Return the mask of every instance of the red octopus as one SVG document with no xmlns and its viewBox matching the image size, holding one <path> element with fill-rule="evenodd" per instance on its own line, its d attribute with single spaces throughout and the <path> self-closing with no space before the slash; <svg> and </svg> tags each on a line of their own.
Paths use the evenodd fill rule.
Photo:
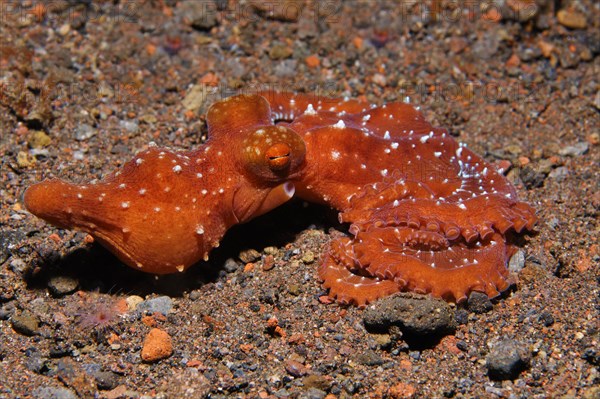
<svg viewBox="0 0 600 399">
<path fill-rule="evenodd" d="M 217 103 L 208 111 L 209 141 L 198 149 L 179 153 L 151 148 L 97 185 L 76 186 L 53 179 L 33 186 L 25 193 L 26 208 L 57 226 L 81 228 L 96 237 L 126 263 L 152 273 L 180 272 L 209 253 L 231 225 L 246 221 L 277 206 L 295 195 L 308 201 L 326 204 L 340 211 L 340 222 L 350 223 L 351 236 L 335 240 L 328 246 L 318 273 L 324 285 L 339 302 L 362 305 L 398 291 L 409 290 L 459 302 L 472 291 L 482 291 L 492 298 L 511 284 L 506 265 L 514 249 L 507 241 L 509 233 L 532 229 L 536 221 L 534 209 L 518 199 L 514 188 L 494 167 L 450 137 L 445 129 L 432 127 L 416 109 L 402 102 L 378 106 L 354 100 L 324 98 L 294 93 L 262 92 L 250 96 L 240 95 Z"/>
</svg>

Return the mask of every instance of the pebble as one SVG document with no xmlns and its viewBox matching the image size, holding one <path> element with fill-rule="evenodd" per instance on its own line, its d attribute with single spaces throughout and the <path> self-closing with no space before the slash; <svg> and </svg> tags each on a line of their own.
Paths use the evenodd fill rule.
<svg viewBox="0 0 600 399">
<path fill-rule="evenodd" d="M 288 373 L 289 374 L 295 377 L 301 377 L 307 374 L 308 373 L 308 369 L 303 364 L 299 362 L 294 360 L 288 359 L 285 363 L 285 368 Z"/>
<path fill-rule="evenodd" d="M 166 332 L 157 328 L 153 328 L 144 339 L 143 347 L 141 353 L 142 359 L 146 362 L 154 362 L 169 357 L 173 352 L 173 348 L 170 335 Z"/>
<path fill-rule="evenodd" d="M 182 2 L 179 8 L 179 12 L 183 17 L 185 22 L 189 25 L 198 30 L 205 31 L 209 30 L 218 24 L 216 9 L 209 6 L 210 2 L 194 1 L 190 1 L 188 2 Z"/>
<path fill-rule="evenodd" d="M 436 336 L 452 332 L 457 328 L 453 310 L 445 301 L 410 293 L 403 293 L 395 296 L 388 297 L 378 301 L 364 312 L 363 319 L 365 325 L 368 330 L 380 331 L 388 331 L 391 326 L 398 326 L 403 333 L 414 336 Z"/>
<path fill-rule="evenodd" d="M 140 303 L 145 302 L 143 298 L 137 295 L 131 295 L 126 298 L 125 301 L 127 305 L 129 311 L 133 311 L 137 309 L 137 307 Z"/>
<path fill-rule="evenodd" d="M 182 101 L 183 106 L 187 111 L 196 112 L 200 109 L 208 97 L 208 91 L 204 84 L 194 84 L 188 91 L 186 95 Z"/>
<path fill-rule="evenodd" d="M 119 126 L 124 129 L 131 133 L 137 133 L 139 129 L 139 127 L 138 123 L 134 121 L 124 120 L 120 120 L 119 122 Z"/>
<path fill-rule="evenodd" d="M 314 388 L 318 389 L 322 391 L 328 391 L 331 386 L 331 382 L 325 376 L 314 374 L 306 376 L 303 380 L 303 384 L 305 388 Z"/>
<path fill-rule="evenodd" d="M 41 399 L 77 399 L 78 397 L 72 390 L 65 388 L 59 387 L 61 388 L 51 387 L 39 387 L 34 389 L 32 393 L 34 398 Z"/>
<path fill-rule="evenodd" d="M 305 264 L 309 264 L 314 262 L 315 258 L 315 256 L 313 252 L 309 250 L 305 252 L 301 259 Z"/>
<path fill-rule="evenodd" d="M 293 50 L 289 47 L 285 45 L 279 44 L 274 44 L 269 51 L 269 58 L 273 60 L 280 60 L 288 58 L 293 54 Z"/>
<path fill-rule="evenodd" d="M 253 249 L 246 249 L 248 250 L 241 251 L 238 256 L 238 257 L 241 261 L 245 263 L 249 263 L 254 262 L 260 259 L 261 255 L 257 250 Z"/>
<path fill-rule="evenodd" d="M 525 262 L 525 253 L 524 251 L 520 249 L 511 257 L 509 261 L 508 266 L 509 271 L 513 272 L 514 273 L 518 273 L 524 268 Z"/>
<path fill-rule="evenodd" d="M 553 179 L 559 182 L 565 180 L 569 173 L 568 168 L 563 166 L 557 168 L 550 172 L 548 176 Z"/>
<path fill-rule="evenodd" d="M 39 149 L 47 146 L 51 144 L 51 139 L 45 132 L 37 130 L 33 130 L 28 133 L 27 138 L 27 143 L 30 148 L 35 149 Z"/>
<path fill-rule="evenodd" d="M 40 319 L 37 316 L 28 311 L 24 311 L 15 315 L 11 319 L 11 323 L 14 330 L 22 335 L 31 336 L 36 334 L 39 328 Z"/>
<path fill-rule="evenodd" d="M 476 291 L 472 291 L 468 298 L 467 306 L 469 311 L 477 314 L 481 314 L 489 312 L 493 309 L 493 305 L 488 296 L 484 293 Z"/>
<path fill-rule="evenodd" d="M 562 9 L 557 12 L 557 16 L 558 22 L 562 25 L 572 29 L 585 29 L 587 26 L 587 21 L 585 15 L 578 12 L 567 9 Z"/>
<path fill-rule="evenodd" d="M 224 270 L 228 273 L 232 273 L 236 271 L 240 268 L 241 265 L 232 258 L 229 258 L 225 261 L 224 266 Z"/>
<path fill-rule="evenodd" d="M 570 146 L 568 146 L 560 150 L 559 153 L 562 156 L 567 156 L 574 157 L 583 155 L 587 153 L 589 149 L 589 144 L 586 142 L 580 142 Z"/>
<path fill-rule="evenodd" d="M 167 296 L 162 296 L 146 300 L 139 303 L 136 308 L 136 312 L 139 314 L 149 313 L 151 314 L 158 313 L 162 314 L 166 316 L 171 310 L 173 306 L 173 302 L 171 298 Z"/>
<path fill-rule="evenodd" d="M 27 152 L 23 151 L 19 151 L 16 158 L 17 164 L 19 168 L 26 168 L 31 166 L 36 163 L 35 162 L 35 158 L 31 157 L 30 156 Z"/>
<path fill-rule="evenodd" d="M 75 129 L 75 139 L 78 141 L 83 141 L 87 140 L 92 137 L 96 134 L 96 130 L 91 126 L 88 124 L 79 124 Z"/>
<path fill-rule="evenodd" d="M 73 293 L 77 288 L 80 282 L 75 278 L 68 276 L 54 276 L 49 279 L 47 285 L 49 290 L 51 294 L 55 297 L 61 297 L 68 294 Z"/>
<path fill-rule="evenodd" d="M 513 379 L 517 377 L 521 371 L 528 367 L 530 358 L 530 354 L 526 350 L 518 341 L 511 339 L 503 339 L 496 343 L 492 348 L 486 359 L 486 364 L 490 378 L 497 380 L 502 380 Z"/>
</svg>

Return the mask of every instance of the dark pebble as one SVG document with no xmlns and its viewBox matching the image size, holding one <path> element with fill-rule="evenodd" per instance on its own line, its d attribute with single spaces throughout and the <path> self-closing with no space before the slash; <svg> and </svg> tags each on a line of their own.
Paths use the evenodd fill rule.
<svg viewBox="0 0 600 399">
<path fill-rule="evenodd" d="M 591 364 L 596 366 L 600 366 L 600 353 L 596 348 L 592 347 L 587 347 L 581 357 L 585 360 L 589 362 Z"/>
<path fill-rule="evenodd" d="M 25 351 L 26 358 L 25 365 L 27 369 L 36 373 L 40 373 L 44 370 L 45 360 L 42 356 L 40 352 L 34 349 L 29 349 Z"/>
<path fill-rule="evenodd" d="M 74 292 L 77 288 L 79 284 L 78 280 L 74 278 L 67 276 L 55 276 L 50 278 L 47 284 L 49 290 L 52 295 L 56 297 L 60 297 Z"/>
<path fill-rule="evenodd" d="M 555 321 L 555 320 L 552 314 L 548 312 L 542 312 L 539 317 L 539 320 L 545 325 L 543 326 L 549 327 L 553 325 Z"/>
<path fill-rule="evenodd" d="M 481 314 L 489 312 L 493 309 L 493 305 L 489 298 L 486 294 L 480 292 L 474 291 L 469 295 L 467 304 L 468 310 L 477 314 Z"/>
<path fill-rule="evenodd" d="M 456 347 L 460 350 L 464 352 L 467 352 L 468 348 L 468 346 L 466 342 L 462 340 L 461 340 L 456 343 Z"/>
<path fill-rule="evenodd" d="M 15 331 L 23 335 L 30 336 L 35 335 L 39 328 L 40 319 L 29 311 L 25 311 L 21 313 L 14 315 L 11 319 L 12 326 Z"/>
<path fill-rule="evenodd" d="M 233 259 L 231 258 L 229 258 L 225 261 L 224 266 L 224 270 L 228 273 L 232 273 L 236 271 L 240 268 L 240 264 Z"/>
<path fill-rule="evenodd" d="M 503 339 L 494 345 L 486 359 L 486 364 L 490 378 L 497 380 L 504 380 L 516 378 L 520 372 L 527 368 L 529 364 L 530 356 L 526 349 L 517 341 L 512 339 Z"/>
<path fill-rule="evenodd" d="M 119 384 L 120 380 L 119 376 L 113 372 L 107 371 L 100 371 L 93 374 L 92 375 L 95 379 L 97 386 L 99 390 L 110 390 L 115 388 Z"/>
<path fill-rule="evenodd" d="M 71 354 L 71 349 L 69 345 L 64 343 L 59 343 L 51 348 L 49 352 L 49 356 L 52 358 L 59 358 L 63 357 L 68 356 Z"/>
<path fill-rule="evenodd" d="M 468 322 L 468 314 L 467 310 L 463 309 L 458 309 L 455 313 L 455 318 L 456 322 L 460 325 L 466 325 Z"/>
<path fill-rule="evenodd" d="M 528 189 L 537 188 L 542 187 L 545 179 L 546 178 L 546 174 L 535 170 L 528 166 L 526 166 L 521 169 L 520 177 L 523 182 Z"/>
<path fill-rule="evenodd" d="M 383 364 L 385 360 L 373 351 L 369 350 L 358 355 L 357 358 L 358 363 L 368 366 L 378 366 Z"/>
<path fill-rule="evenodd" d="M 366 328 L 371 331 L 388 331 L 391 326 L 398 326 L 404 334 L 422 337 L 427 336 L 436 336 L 452 332 L 457 328 L 453 310 L 445 301 L 410 293 L 405 293 L 381 299 L 364 312 L 363 319 Z"/>
<path fill-rule="evenodd" d="M 15 305 L 13 301 L 7 303 L 0 306 L 0 320 L 6 320 L 10 318 L 14 313 L 16 309 Z"/>
</svg>

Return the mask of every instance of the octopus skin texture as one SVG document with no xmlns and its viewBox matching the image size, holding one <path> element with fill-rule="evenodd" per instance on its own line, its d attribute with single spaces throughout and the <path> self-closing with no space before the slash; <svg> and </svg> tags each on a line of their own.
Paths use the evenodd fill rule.
<svg viewBox="0 0 600 399">
<path fill-rule="evenodd" d="M 198 149 L 181 153 L 152 147 L 97 184 L 75 185 L 52 179 L 32 186 L 25 194 L 25 205 L 33 213 L 58 226 L 85 230 L 130 266 L 156 274 L 182 271 L 202 258 L 206 259 L 228 228 L 273 209 L 295 195 L 307 201 L 325 204 L 340 211 L 339 221 L 350 224 L 350 236 L 333 240 L 324 254 L 318 273 L 330 296 L 342 303 L 363 305 L 395 292 L 409 290 L 459 302 L 472 291 L 481 291 L 492 297 L 508 287 L 511 281 L 505 265 L 515 248 L 507 241 L 511 234 L 532 229 L 536 221 L 534 209 L 518 200 L 515 189 L 494 167 L 450 137 L 445 129 L 432 127 L 413 106 L 399 102 L 378 106 L 355 100 L 337 99 L 282 92 L 260 92 L 254 95 L 239 95 L 214 104 L 207 113 L 209 140 Z"/>
</svg>

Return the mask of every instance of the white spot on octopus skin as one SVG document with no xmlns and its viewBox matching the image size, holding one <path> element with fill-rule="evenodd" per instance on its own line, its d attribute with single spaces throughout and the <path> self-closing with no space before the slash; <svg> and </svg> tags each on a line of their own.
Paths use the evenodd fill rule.
<svg viewBox="0 0 600 399">
<path fill-rule="evenodd" d="M 138 158 L 137 160 L 136 158 L 136 163 L 137 165 L 141 165 L 143 163 L 143 159 L 142 158 Z"/>
<path fill-rule="evenodd" d="M 338 160 L 340 157 L 340 152 L 338 151 L 335 150 L 331 151 L 331 158 L 334 160 Z"/>
<path fill-rule="evenodd" d="M 129 202 L 122 202 L 121 205 L 122 208 L 125 209 L 129 208 L 130 204 Z"/>
<path fill-rule="evenodd" d="M 173 172 L 178 173 L 182 171 L 182 167 L 180 165 L 176 165 L 172 168 Z"/>
<path fill-rule="evenodd" d="M 316 113 L 315 109 L 314 109 L 312 104 L 308 104 L 308 105 L 305 111 L 304 112 L 305 115 L 316 115 Z"/>
<path fill-rule="evenodd" d="M 384 139 L 389 140 L 391 138 L 390 135 L 389 131 L 385 131 L 384 138 Z"/>
<path fill-rule="evenodd" d="M 332 126 L 333 127 L 337 129 L 344 129 L 346 126 L 343 120 L 340 119 L 337 123 Z"/>
</svg>

